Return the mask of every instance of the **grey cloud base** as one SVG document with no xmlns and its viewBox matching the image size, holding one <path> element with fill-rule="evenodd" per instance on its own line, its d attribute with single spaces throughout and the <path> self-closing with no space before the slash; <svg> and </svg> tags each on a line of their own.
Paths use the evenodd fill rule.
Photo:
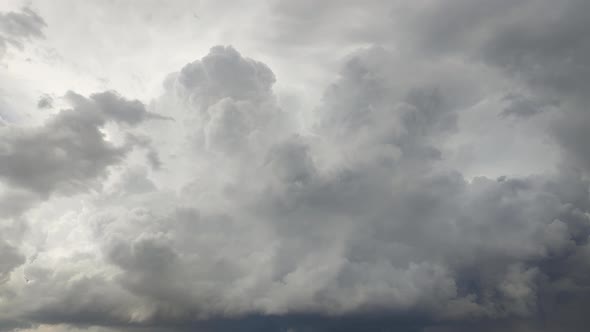
<svg viewBox="0 0 590 332">
<path fill-rule="evenodd" d="M 12 186 L 45 195 L 57 191 L 68 194 L 86 190 L 89 182 L 96 178 L 104 178 L 108 167 L 122 160 L 130 146 L 116 146 L 105 140 L 104 134 L 100 130 L 108 121 L 112 121 L 135 125 L 151 115 L 139 101 L 127 101 L 112 92 L 94 94 L 89 99 L 71 92 L 67 96 L 74 106 L 73 110 L 63 110 L 40 128 L 14 128 L 9 126 L 1 128 L 3 139 L 0 155 L 0 177 Z"/>
<path fill-rule="evenodd" d="M 0 59 L 4 56 L 9 45 L 10 46 L 20 49 L 24 48 L 24 43 L 32 39 L 41 38 L 44 36 L 42 30 L 46 25 L 46 24 L 42 17 L 26 7 L 19 12 L 0 13 Z"/>
<path fill-rule="evenodd" d="M 558 4 L 522 0 L 483 5 L 464 2 L 410 6 L 407 23 L 401 19 L 411 51 L 403 52 L 386 45 L 369 47 L 350 54 L 314 113 L 314 123 L 302 126 L 282 106 L 273 89 L 276 77 L 266 64 L 246 57 L 230 46 L 214 46 L 204 58 L 191 62 L 165 79 L 163 94 L 147 106 L 109 91 L 85 97 L 72 92 L 65 95 L 72 108 L 58 112 L 40 127 L 0 126 L 0 192 L 6 199 L 0 202 L 0 263 L 0 332 L 57 325 L 100 331 L 475 331 L 585 331 L 590 322 L 582 310 L 590 304 L 590 184 L 586 140 L 588 124 L 584 88 L 577 78 L 567 77 L 568 90 L 556 83 L 565 66 L 584 66 L 585 37 L 575 35 L 548 50 L 538 46 L 552 42 L 529 31 L 541 23 L 526 14 L 529 7 L 556 9 L 555 34 L 580 31 L 582 1 L 568 1 Z M 467 175 L 463 168 L 477 164 L 478 153 L 464 166 L 461 151 L 482 150 L 502 156 L 527 158 L 535 142 L 544 137 L 561 159 L 541 172 L 505 172 L 501 177 Z M 464 23 L 474 25 L 468 32 L 451 25 L 437 26 L 434 19 L 453 19 L 457 10 L 470 14 Z M 489 118 L 492 140 L 470 126 Z M 520 137 L 530 145 L 508 147 L 504 137 Z M 495 17 L 510 9 L 524 20 Z M 531 70 L 526 59 L 540 61 L 542 70 Z M 573 54 L 570 62 L 562 62 L 562 52 Z M 452 46 L 437 44 L 442 38 Z"/>
</svg>

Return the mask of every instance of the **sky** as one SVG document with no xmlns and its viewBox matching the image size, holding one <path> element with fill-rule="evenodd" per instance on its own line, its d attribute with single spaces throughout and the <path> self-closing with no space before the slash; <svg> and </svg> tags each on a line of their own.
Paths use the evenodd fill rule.
<svg viewBox="0 0 590 332">
<path fill-rule="evenodd" d="M 583 332 L 590 323 L 590 112 L 590 2 L 585 0 L 321 0 L 168 0 L 27 0 L 0 1 L 0 332 L 250 332 L 398 331 L 405 332 Z"/>
</svg>

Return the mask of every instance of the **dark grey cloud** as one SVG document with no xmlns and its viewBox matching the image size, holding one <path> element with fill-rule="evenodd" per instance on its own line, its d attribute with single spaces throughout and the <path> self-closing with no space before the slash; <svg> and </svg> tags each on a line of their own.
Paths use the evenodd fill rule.
<svg viewBox="0 0 590 332">
<path fill-rule="evenodd" d="M 43 94 L 39 99 L 37 105 L 38 108 L 41 109 L 49 109 L 53 107 L 53 101 L 54 103 L 53 97 L 47 94 Z"/>
<path fill-rule="evenodd" d="M 92 221 L 94 238 L 107 261 L 121 273 L 108 282 L 98 277 L 92 285 L 101 285 L 92 301 L 81 302 L 79 292 L 72 288 L 49 307 L 41 306 L 25 316 L 36 322 L 126 326 L 129 320 L 137 319 L 135 326 L 148 325 L 171 329 L 209 328 L 214 331 L 235 328 L 242 330 L 372 330 L 407 328 L 408 331 L 462 329 L 478 326 L 516 331 L 522 326 L 537 326 L 536 320 L 561 321 L 561 317 L 550 312 L 563 295 L 578 304 L 580 293 L 590 282 L 585 274 L 589 229 L 588 223 L 589 197 L 587 180 L 579 172 L 564 170 L 552 174 L 492 179 L 482 176 L 468 181 L 459 171 L 446 168 L 443 142 L 459 132 L 457 121 L 461 108 L 471 103 L 457 96 L 458 87 L 473 84 L 470 77 L 449 76 L 445 73 L 407 82 L 389 93 L 398 80 L 381 69 L 391 63 L 392 54 L 383 49 L 371 49 L 355 54 L 344 68 L 339 79 L 329 89 L 318 112 L 317 137 L 295 135 L 242 154 L 227 154 L 225 163 L 240 163 L 238 169 L 218 167 L 238 187 L 225 186 L 220 198 L 198 198 L 184 187 L 191 203 L 158 191 L 157 186 L 129 173 L 121 178 L 128 193 L 100 208 L 104 211 Z M 234 92 L 232 98 L 253 102 L 261 94 L 243 95 Z M 417 317 L 415 322 L 380 317 Z M 76 105 L 90 108 L 92 97 Z M 209 114 L 220 111 L 215 107 L 205 105 Z M 194 103 L 185 112 L 195 112 Z M 255 157 L 259 162 L 242 162 Z M 126 303 L 126 310 L 114 303 Z M 256 112 L 245 107 L 241 112 Z M 429 68 L 418 63 L 415 68 Z"/>
<path fill-rule="evenodd" d="M 8 127 L 2 128 L 3 141 L 0 156 L 0 177 L 9 184 L 44 195 L 57 191 L 65 194 L 88 190 L 92 182 L 105 176 L 108 167 L 121 161 L 129 151 L 130 146 L 117 146 L 106 140 L 101 128 L 110 120 L 133 124 L 147 118 L 149 114 L 140 102 L 125 100 L 111 92 L 92 95 L 89 99 L 70 92 L 67 97 L 74 103 L 74 108 L 63 110 L 39 127 L 31 128 L 18 128 Z"/>
<path fill-rule="evenodd" d="M 567 116 L 563 116 L 557 121 L 553 127 L 554 133 L 559 143 L 563 146 L 565 155 L 567 155 L 574 166 L 586 171 L 586 175 L 590 170 L 590 150 L 586 142 L 588 138 L 590 114 L 584 105 L 578 105 L 579 108 L 574 109 Z"/>
<path fill-rule="evenodd" d="M 87 98 L 70 92 L 68 97 L 74 105 L 72 109 L 65 109 L 50 118 L 42 125 L 34 127 L 18 127 L 10 125 L 1 128 L 2 145 L 0 155 L 0 180 L 2 185 L 0 209 L 0 226 L 3 232 L 0 242 L 0 279 L 3 283 L 11 279 L 11 272 L 25 262 L 25 258 L 21 252 L 18 241 L 22 241 L 22 235 L 16 236 L 21 228 L 26 226 L 26 219 L 18 219 L 23 213 L 50 198 L 52 194 L 72 195 L 99 187 L 101 182 L 108 174 L 110 167 L 119 163 L 127 156 L 136 144 L 132 141 L 116 144 L 108 141 L 102 130 L 109 121 L 135 124 L 151 116 L 140 102 L 123 99 L 113 92 L 104 92 Z M 10 245 L 5 241 L 15 241 L 16 245 Z"/>
<path fill-rule="evenodd" d="M 587 21 L 588 1 L 574 0 L 560 2 L 523 0 L 485 3 L 466 1 L 441 2 L 428 6 L 419 6 L 402 13 L 399 27 L 408 33 L 407 38 L 419 51 L 438 56 L 450 54 L 485 63 L 505 72 L 508 76 L 524 84 L 533 94 L 531 101 L 515 101 L 502 113 L 508 115 L 528 115 L 542 111 L 544 106 L 559 104 L 560 114 L 552 125 L 555 136 L 576 167 L 588 170 L 589 152 L 581 142 L 586 141 L 583 132 L 588 132 L 587 103 L 588 85 L 586 80 L 588 76 L 590 44 Z"/>
<path fill-rule="evenodd" d="M 511 116 L 515 117 L 526 118 L 531 117 L 545 111 L 549 110 L 551 106 L 555 107 L 557 105 L 546 102 L 541 101 L 533 100 L 522 95 L 516 94 L 509 94 L 504 97 L 504 100 L 507 104 L 506 108 L 501 112 L 501 116 Z"/>
<path fill-rule="evenodd" d="M 6 243 L 0 242 L 0 283 L 3 283 L 7 281 L 9 277 L 12 270 L 16 267 L 20 265 L 24 262 L 24 257 L 18 252 L 16 248 Z"/>
<path fill-rule="evenodd" d="M 346 172 L 328 177 L 317 176 L 312 164 L 303 168 L 297 167 L 296 177 L 281 177 L 285 187 L 277 187 L 264 199 L 284 237 L 283 244 L 287 247 L 294 237 L 305 241 L 296 249 L 311 255 L 323 250 L 321 244 L 336 240 L 335 230 L 353 226 L 357 233 L 351 237 L 346 257 L 349 263 L 343 266 L 333 284 L 319 292 L 331 311 L 360 297 L 359 308 L 404 308 L 404 301 L 411 299 L 412 306 L 426 308 L 442 315 L 508 317 L 514 315 L 535 315 L 538 309 L 537 280 L 545 272 L 539 267 L 548 256 L 558 255 L 565 250 L 583 250 L 588 232 L 587 224 L 562 209 L 569 205 L 574 210 L 587 211 L 588 183 L 576 174 L 559 176 L 555 179 L 538 177 L 496 181 L 482 177 L 467 183 L 459 173 L 440 173 L 435 163 L 442 157 L 436 146 L 450 132 L 454 131 L 453 117 L 446 118 L 444 102 L 448 95 L 410 88 L 411 93 L 400 95 L 404 107 L 396 115 L 396 108 L 381 108 L 380 98 L 389 99 L 393 94 L 372 95 L 370 105 L 355 105 L 347 115 L 345 107 L 332 108 L 340 116 L 336 119 L 329 113 L 325 126 L 335 126 L 336 143 L 359 136 L 361 145 L 344 144 L 348 154 Z M 324 102 L 346 101 L 350 94 L 347 90 L 337 91 L 357 72 L 344 72 L 342 82 L 334 87 Z M 388 296 L 388 286 L 369 293 L 375 282 L 391 279 L 391 288 L 399 287 L 399 293 Z M 399 294 L 413 287 L 433 290 L 426 299 L 409 293 L 405 298 Z M 398 125 L 382 136 L 379 127 L 385 120 L 379 112 L 392 116 L 390 121 Z M 384 81 L 371 80 L 369 92 L 379 92 L 383 87 Z M 384 150 L 378 155 L 368 154 L 369 149 L 380 147 Z M 410 272 L 414 273 L 409 284 L 404 284 L 403 276 Z M 379 76 L 365 68 L 362 78 Z M 413 269 L 398 271 L 396 267 L 415 264 Z M 362 297 L 363 285 L 367 287 L 366 299 Z M 331 205 L 332 199 L 342 200 L 338 205 Z M 429 275 L 421 285 L 421 273 Z M 578 247 L 572 240 L 580 235 Z M 445 307 L 436 307 L 437 303 L 447 303 Z M 289 261 L 281 256 L 281 265 Z M 296 270 L 299 266 L 295 263 L 289 268 Z M 358 103 L 367 97 L 353 99 Z M 305 155 L 298 160 L 306 160 L 310 156 Z M 286 255 L 294 255 L 291 247 Z M 386 164 L 382 158 L 389 154 Z M 354 92 L 364 91 L 362 86 Z M 384 276 L 377 274 L 382 268 Z M 310 179 L 304 182 L 296 179 Z"/>
<path fill-rule="evenodd" d="M 5 181 L 13 185 L 41 193 L 45 195 L 57 190 L 67 193 L 86 189 L 86 180 L 103 177 L 107 167 L 121 160 L 126 153 L 126 149 L 122 147 L 116 147 L 104 140 L 103 134 L 99 130 L 102 120 L 91 113 L 82 112 L 78 113 L 71 110 L 60 113 L 45 126 L 36 130 L 21 132 L 12 130 L 4 135 L 6 146 L 2 155 L 2 165 L 0 173 Z"/>
<path fill-rule="evenodd" d="M 72 105 L 36 128 L 1 127 L 0 175 L 13 203 L 0 204 L 3 218 L 27 211 L 31 223 L 22 244 L 5 238 L 5 254 L 0 256 L 0 303 L 10 304 L 0 318 L 20 324 L 67 324 L 81 328 L 99 326 L 115 330 L 208 331 L 584 331 L 589 320 L 581 309 L 589 306 L 590 268 L 590 152 L 587 147 L 588 119 L 585 78 L 586 54 L 586 2 L 574 0 L 559 2 L 523 0 L 487 3 L 468 1 L 439 2 L 426 0 L 408 4 L 329 2 L 316 13 L 311 2 L 292 5 L 279 1 L 270 6 L 286 24 L 279 31 L 287 41 L 307 43 L 330 35 L 329 20 L 354 17 L 371 26 L 365 15 L 378 9 L 389 15 L 393 41 L 377 33 L 385 27 L 351 29 L 358 32 L 349 42 L 382 40 L 384 45 L 362 48 L 345 57 L 340 71 L 314 111 L 314 123 L 302 129 L 282 110 L 274 92 L 275 75 L 266 64 L 246 57 L 230 46 L 219 46 L 166 78 L 163 94 L 148 106 L 109 91 L 85 97 L 70 92 L 66 97 Z M 504 176 L 470 175 L 454 161 L 458 142 L 471 149 L 487 148 L 469 133 L 489 124 L 496 150 L 506 149 L 504 135 L 548 139 L 561 158 L 542 173 L 514 171 L 510 168 L 494 170 Z M 78 196 L 100 180 L 106 183 L 78 208 Z M 298 36 L 296 30 L 308 23 L 318 36 Z M 136 157 L 133 147 L 148 149 L 148 160 Z M 35 259 L 24 261 L 24 252 L 34 252 Z M 527 159 L 526 145 L 516 157 Z M 25 199 L 31 193 L 46 203 Z M 163 118 L 167 115 L 176 121 L 145 121 Z M 17 281 L 19 272 L 32 282 Z M 520 132 L 527 124 L 540 127 Z M 46 215 L 55 222 L 39 222 Z M 111 125 L 118 130 L 107 137 Z"/>
<path fill-rule="evenodd" d="M 8 12 L 0 13 L 0 56 L 3 56 L 8 45 L 21 49 L 24 47 L 24 43 L 34 39 L 42 38 L 44 36 L 42 31 L 46 26 L 46 24 L 42 17 L 32 10 L 28 8 L 24 8 L 19 12 Z"/>
</svg>

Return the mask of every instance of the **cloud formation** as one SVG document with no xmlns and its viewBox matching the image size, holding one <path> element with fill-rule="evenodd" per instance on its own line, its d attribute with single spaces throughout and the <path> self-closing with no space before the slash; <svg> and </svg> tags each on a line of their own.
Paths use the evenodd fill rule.
<svg viewBox="0 0 590 332">
<path fill-rule="evenodd" d="M 433 1 L 405 3 L 370 1 L 365 7 L 353 2 L 326 2 L 320 11 L 311 10 L 318 4 L 274 1 L 267 8 L 276 18 L 277 35 L 269 39 L 275 48 L 284 43 L 310 45 L 337 35 L 332 45 L 353 45 L 356 50 L 346 54 L 308 122 L 299 120 L 305 111 L 285 107 L 277 86 L 281 81 L 267 64 L 241 53 L 232 46 L 213 46 L 205 56 L 179 67 L 162 81 L 162 92 L 147 104 L 111 90 L 85 96 L 69 91 L 53 105 L 56 110 L 40 125 L 3 124 L 0 134 L 0 331 L 41 331 L 89 329 L 93 331 L 384 331 L 583 331 L 589 322 L 580 310 L 589 304 L 590 268 L 590 153 L 586 143 L 590 129 L 584 71 L 588 64 L 585 1 Z M 18 24 L 18 31 L 44 25 L 42 18 L 28 11 L 23 13 L 36 24 Z M 370 18 L 373 12 L 388 13 L 373 23 Z M 348 40 L 339 30 L 354 32 Z M 306 36 L 306 26 L 319 33 Z"/>
<path fill-rule="evenodd" d="M 42 38 L 44 36 L 42 31 L 46 24 L 42 17 L 32 10 L 28 8 L 24 8 L 19 12 L 12 12 L 0 13 L 0 57 L 4 56 L 8 46 L 11 46 L 21 50 L 24 46 L 24 43 L 34 39 Z"/>
<path fill-rule="evenodd" d="M 9 185 L 46 195 L 58 191 L 68 194 L 86 190 L 90 181 L 105 177 L 107 168 L 121 160 L 129 150 L 129 146 L 116 146 L 106 140 L 101 128 L 109 121 L 133 125 L 151 116 L 140 101 L 128 101 L 112 92 L 94 94 L 88 99 L 70 91 L 66 97 L 73 105 L 72 109 L 64 109 L 39 128 L 14 128 L 9 126 L 2 128 L 3 144 L 0 156 L 0 175 Z"/>
</svg>

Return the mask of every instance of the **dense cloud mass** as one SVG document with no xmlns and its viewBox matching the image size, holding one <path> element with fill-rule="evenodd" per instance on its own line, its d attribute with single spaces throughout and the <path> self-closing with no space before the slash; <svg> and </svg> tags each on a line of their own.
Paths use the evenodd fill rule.
<svg viewBox="0 0 590 332">
<path fill-rule="evenodd" d="M 312 109 L 299 109 L 284 96 L 290 77 L 279 77 L 268 64 L 232 46 L 214 46 L 205 54 L 197 54 L 160 79 L 160 92 L 143 101 L 106 87 L 105 92 L 78 92 L 75 83 L 59 95 L 49 91 L 30 101 L 31 123 L 0 121 L 0 331 L 214 331 L 544 331 L 585 331 L 590 321 L 584 310 L 590 303 L 590 118 L 587 77 L 590 66 L 590 5 L 584 0 L 451 1 L 272 1 L 260 9 L 272 18 L 258 22 L 273 32 L 261 34 L 258 47 L 300 49 L 317 55 L 333 47 L 339 69 L 329 75 L 331 82 L 322 86 L 310 81 L 308 88 L 324 90 Z M 30 9 L 0 14 L 0 51 L 44 36 L 53 23 Z M 143 16 L 144 8 L 128 19 L 154 25 L 172 12 Z M 231 26 L 231 10 L 218 24 Z M 207 13 L 191 14 L 196 20 Z"/>
</svg>

